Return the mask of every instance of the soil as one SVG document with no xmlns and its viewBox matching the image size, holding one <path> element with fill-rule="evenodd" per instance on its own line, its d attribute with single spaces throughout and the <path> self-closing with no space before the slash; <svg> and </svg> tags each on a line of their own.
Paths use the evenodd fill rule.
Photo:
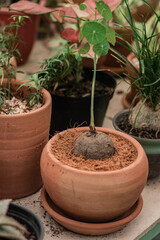
<svg viewBox="0 0 160 240">
<path fill-rule="evenodd" d="M 53 143 L 52 144 L 52 151 L 55 157 L 64 164 L 77 169 L 91 171 L 108 171 L 121 169 L 128 166 L 133 163 L 137 156 L 137 151 L 133 145 L 122 137 L 114 135 L 115 134 L 108 134 L 114 144 L 115 149 L 115 153 L 112 157 L 105 159 L 101 160 L 97 160 L 87 159 L 85 157 L 81 156 L 76 156 L 73 150 L 75 140 L 83 133 L 86 131 L 76 131 L 76 128 L 74 132 L 66 131 L 58 135 L 59 140 Z"/>
<path fill-rule="evenodd" d="M 24 113 L 31 112 L 41 107 L 43 105 L 40 103 L 38 103 L 31 107 L 30 105 L 27 105 L 27 101 L 24 99 L 19 99 L 15 97 L 12 97 L 11 100 L 5 99 L 4 98 L 5 104 L 3 106 L 3 111 L 0 111 L 1 116 L 2 115 L 7 115 L 5 114 L 9 115 L 18 114 Z"/>
<path fill-rule="evenodd" d="M 66 85 L 66 83 L 62 83 L 54 92 L 51 93 L 61 96 L 74 97 L 86 97 L 91 95 L 92 82 L 88 80 L 82 79 L 84 80 L 81 80 L 80 84 L 76 85 L 75 84 L 73 85 L 72 81 L 70 82 Z M 97 81 L 96 80 L 95 87 L 95 95 L 98 96 L 103 95 L 109 92 L 111 95 L 114 90 L 113 88 L 106 87 L 106 85 L 101 82 Z"/>
<path fill-rule="evenodd" d="M 140 128 L 142 129 L 133 128 L 128 122 L 128 115 L 124 115 L 123 118 L 121 118 L 118 122 L 118 127 L 126 133 L 131 134 L 129 135 L 133 135 L 137 137 L 151 139 L 160 139 L 160 129 L 157 130 L 159 131 L 155 131 L 148 128 Z"/>
</svg>

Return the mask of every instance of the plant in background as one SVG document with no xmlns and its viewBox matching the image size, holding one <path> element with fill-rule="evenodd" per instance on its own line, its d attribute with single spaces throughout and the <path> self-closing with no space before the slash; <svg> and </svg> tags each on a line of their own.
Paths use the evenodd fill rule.
<svg viewBox="0 0 160 240">
<path fill-rule="evenodd" d="M 26 240 L 26 239 L 22 233 L 27 233 L 27 232 L 26 228 L 19 223 L 14 219 L 8 216 L 7 217 L 7 213 L 11 200 L 6 199 L 8 200 L 1 200 L 0 203 L 0 238 L 7 239 L 22 240 Z"/>
<path fill-rule="evenodd" d="M 157 131 L 157 129 L 160 129 L 160 37 L 159 39 L 160 31 L 157 32 L 157 28 L 160 23 L 159 12 L 157 12 L 144 0 L 143 1 L 147 6 L 151 8 L 154 14 L 153 18 L 155 21 L 151 28 L 148 29 L 147 22 L 142 22 L 141 27 L 135 23 L 132 17 L 130 9 L 128 5 L 127 0 L 124 0 L 128 10 L 128 14 L 129 18 L 125 17 L 128 24 L 131 28 L 135 42 L 132 46 L 124 40 L 127 45 L 127 47 L 135 56 L 138 62 L 139 68 L 138 70 L 133 63 L 129 61 L 123 56 L 113 49 L 111 50 L 124 60 L 120 61 L 126 66 L 124 69 L 126 77 L 132 80 L 137 92 L 137 94 L 133 101 L 138 97 L 140 98 L 140 102 L 132 109 L 129 119 L 129 122 L 133 128 L 145 128 Z M 126 80 L 121 76 L 122 79 Z"/>
<path fill-rule="evenodd" d="M 61 46 L 60 47 L 58 53 L 52 57 L 48 59 L 44 59 L 46 60 L 41 64 L 41 68 L 43 68 L 43 70 L 38 73 L 39 80 L 42 82 L 43 87 L 50 91 L 50 92 L 54 92 L 58 86 L 62 83 L 69 84 L 73 86 L 74 86 L 78 85 L 81 79 L 82 66 L 82 62 L 80 56 L 77 54 L 75 48 L 74 50 L 74 45 L 69 46 L 65 40 L 65 43 Z"/>
<path fill-rule="evenodd" d="M 11 17 L 12 20 L 9 25 L 4 26 L 0 32 L 0 72 L 1 78 L 0 99 L 0 111 L 4 112 L 5 114 L 9 114 L 12 110 L 5 101 L 8 99 L 10 100 L 13 96 L 11 87 L 12 79 L 16 79 L 15 73 L 15 69 L 13 65 L 11 63 L 11 59 L 13 56 L 18 57 L 16 56 L 21 57 L 19 50 L 18 51 L 17 46 L 21 40 L 19 35 L 18 37 L 18 32 L 19 28 L 24 26 L 25 22 L 25 18 L 26 19 L 30 18 L 27 16 L 16 16 L 16 15 Z M 28 85 L 28 82 L 24 83 L 22 83 L 20 87 L 16 90 L 18 91 L 22 86 L 27 85 L 30 92 L 31 88 L 35 90 L 36 91 L 31 91 L 31 94 L 29 99 L 28 100 L 27 104 L 30 108 L 31 107 L 35 104 L 41 101 L 42 97 L 41 88 L 42 90 L 41 83 L 34 75 L 33 79 L 35 84 Z M 7 78 L 8 84 L 7 88 L 2 86 L 4 78 L 4 77 Z M 23 72 L 19 71 L 17 72 L 21 73 Z M 5 108 L 3 107 L 6 106 Z"/>
<path fill-rule="evenodd" d="M 124 17 L 128 17 L 128 11 L 127 7 L 125 3 L 125 0 L 122 0 L 121 4 L 113 11 L 113 21 L 116 25 L 118 27 L 123 27 L 121 26 L 127 24 L 126 18 Z M 145 8 L 148 10 L 146 15 L 144 17 L 142 12 L 138 13 L 138 11 L 136 14 L 135 9 L 138 9 L 140 7 L 145 7 L 143 0 L 128 0 L 127 3 L 130 9 L 132 15 L 135 14 L 136 16 L 137 21 L 142 21 L 142 19 L 143 17 L 143 20 L 147 20 L 152 14 L 151 15 L 152 11 L 151 12 L 149 8 Z M 158 3 L 158 1 L 156 0 L 151 0 L 155 3 L 153 3 L 149 0 L 153 6 L 157 7 Z"/>
<path fill-rule="evenodd" d="M 4 26 L 0 32 L 0 68 L 1 80 L 1 84 L 3 83 L 4 75 L 4 71 L 6 74 L 6 76 L 8 80 L 8 97 L 10 100 L 11 86 L 11 79 L 14 78 L 15 78 L 15 71 L 14 67 L 11 63 L 10 61 L 13 56 L 20 56 L 19 50 L 17 48 L 18 43 L 21 41 L 18 35 L 18 29 L 25 24 L 25 19 L 29 17 L 26 16 L 12 16 L 11 18 L 12 20 L 9 25 Z"/>
</svg>

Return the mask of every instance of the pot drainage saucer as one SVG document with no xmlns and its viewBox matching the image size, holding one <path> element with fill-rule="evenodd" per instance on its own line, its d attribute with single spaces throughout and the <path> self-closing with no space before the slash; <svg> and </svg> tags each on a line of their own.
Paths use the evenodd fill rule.
<svg viewBox="0 0 160 240">
<path fill-rule="evenodd" d="M 49 214 L 60 224 L 66 228 L 72 231 L 80 234 L 91 235 L 102 235 L 111 233 L 119 230 L 123 228 L 128 223 L 134 219 L 139 214 L 141 210 L 143 205 L 143 200 L 141 195 L 139 199 L 138 199 L 136 203 L 122 216 L 118 218 L 111 221 L 109 221 L 105 223 L 91 223 L 83 222 L 76 220 L 73 219 L 68 216 L 59 208 L 53 203 L 46 191 L 44 187 L 43 188 L 41 192 L 41 201 L 44 207 Z"/>
</svg>

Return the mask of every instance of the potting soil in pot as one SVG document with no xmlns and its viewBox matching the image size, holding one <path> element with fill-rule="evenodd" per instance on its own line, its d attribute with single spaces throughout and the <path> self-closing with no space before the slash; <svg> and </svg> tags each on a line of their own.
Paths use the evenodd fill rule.
<svg viewBox="0 0 160 240">
<path fill-rule="evenodd" d="M 11 100 L 5 99 L 7 100 L 3 100 L 5 101 L 5 105 L 4 103 L 2 108 L 3 110 L 4 111 L 0 111 L 1 116 L 2 115 L 5 115 L 6 113 L 11 115 L 12 114 L 19 114 L 24 113 L 31 112 L 41 107 L 43 105 L 40 103 L 38 103 L 32 106 L 28 105 L 30 104 L 27 105 L 27 100 L 23 99 L 19 99 L 15 97 L 12 97 Z"/>
<path fill-rule="evenodd" d="M 122 117 L 124 118 L 119 119 L 119 122 L 117 123 L 118 127 L 126 133 L 133 135 L 137 137 L 151 139 L 160 139 L 160 129 L 156 130 L 158 131 L 152 130 L 149 128 L 145 128 L 147 127 L 139 129 L 135 128 L 133 130 L 133 128 L 128 122 L 128 115 L 126 114 Z"/>
<path fill-rule="evenodd" d="M 116 170 L 121 169 L 128 166 L 133 163 L 133 162 L 137 157 L 137 151 L 133 145 L 122 137 L 114 135 L 115 134 L 108 134 L 109 138 L 110 137 L 114 144 L 116 150 L 115 154 L 111 157 L 106 159 L 100 160 L 86 159 L 82 156 L 76 156 L 74 152 L 73 151 L 73 147 L 74 141 L 85 131 L 80 131 L 70 132 L 66 131 L 63 134 L 59 134 L 59 139 L 53 144 L 52 142 L 52 151 L 56 158 L 64 164 L 78 169 L 90 171 L 105 171 Z"/>
</svg>

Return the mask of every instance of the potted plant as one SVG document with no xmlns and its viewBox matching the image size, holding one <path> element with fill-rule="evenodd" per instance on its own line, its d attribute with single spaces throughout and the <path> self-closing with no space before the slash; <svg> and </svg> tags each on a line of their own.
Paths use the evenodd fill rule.
<svg viewBox="0 0 160 240">
<path fill-rule="evenodd" d="M 10 67 L 10 60 L 13 55 L 20 52 L 16 48 L 15 41 L 16 43 L 19 37 L 12 32 L 25 24 L 25 17 L 19 16 L 13 16 L 11 24 L 6 26 L 7 32 L 5 30 L 5 36 L 0 43 L 0 51 L 4 51 L 4 55 L 0 55 L 0 65 L 6 72 L 7 79 L 2 74 L 0 86 L 0 127 L 1 131 L 0 142 L 0 166 L 1 164 L 0 173 L 0 199 L 9 198 L 19 198 L 30 194 L 38 190 L 42 184 L 40 173 L 40 168 L 39 164 L 41 152 L 44 146 L 48 140 L 49 132 L 51 109 L 51 98 L 49 92 L 41 88 L 41 82 L 35 79 L 30 86 L 27 82 L 24 83 L 15 79 L 14 69 Z"/>
<path fill-rule="evenodd" d="M 11 203 L 11 200 L 7 199 L 5 200 L 1 200 L 0 203 L 0 223 L 1 221 L 0 228 L 0 235 L 1 239 L 7 239 L 24 240 L 28 240 L 32 239 L 43 240 L 44 235 L 44 231 L 42 223 L 40 221 L 37 216 L 27 209 L 18 205 L 14 203 Z"/>
<path fill-rule="evenodd" d="M 136 85 L 135 87 L 132 79 L 130 79 L 131 85 L 130 90 L 124 95 L 122 99 L 122 103 L 125 108 L 130 108 L 131 105 L 137 93 L 136 89 Z M 155 13 L 154 16 L 152 11 L 152 15 L 153 15 L 148 21 L 147 19 L 146 25 L 146 29 L 148 33 L 146 34 L 150 34 L 150 28 L 151 30 L 154 26 L 156 21 L 156 17 Z M 139 63 L 133 52 L 131 52 L 127 57 L 128 61 L 132 63 L 137 70 L 139 70 Z M 156 33 L 160 32 L 160 28 L 159 25 L 157 25 L 155 31 Z M 143 23 L 136 24 L 138 28 L 143 27 Z M 130 71 L 130 75 L 134 75 L 134 72 L 128 68 L 128 71 Z M 159 14 L 160 4 L 158 9 L 157 7 L 157 14 Z M 134 106 L 138 101 L 138 97 L 135 102 L 134 100 Z"/>
<path fill-rule="evenodd" d="M 134 40 L 132 32 L 126 20 L 125 16 L 127 16 L 127 8 L 125 4 L 125 1 L 121 1 L 121 3 L 113 12 L 113 17 L 111 21 L 110 22 L 110 26 L 116 31 L 117 35 L 117 40 L 114 49 L 120 53 L 122 55 L 126 57 L 130 54 L 130 51 L 125 43 L 125 41 L 126 41 L 132 44 L 133 40 Z M 149 19 L 153 14 L 152 10 L 146 5 L 144 4 L 142 0 L 141 1 L 137 0 L 128 0 L 128 4 L 131 10 L 131 13 L 134 19 L 138 22 L 148 21 Z M 105 69 L 107 70 L 115 76 L 117 75 L 112 72 L 115 72 L 119 74 L 123 74 L 123 70 L 122 63 L 121 63 L 115 59 L 112 55 L 112 51 L 109 51 L 109 52 L 106 59 L 101 66 L 101 69 Z M 148 1 L 154 9 L 156 9 L 158 5 L 158 1 L 157 0 L 149 1 L 151 0 Z M 124 42 L 123 39 L 125 40 Z"/>
<path fill-rule="evenodd" d="M 132 106 L 137 96 L 140 100 L 135 107 L 130 109 L 129 111 L 125 111 L 116 115 L 113 121 L 114 127 L 119 130 L 123 131 L 129 134 L 139 141 L 143 147 L 148 157 L 150 169 L 149 173 L 149 177 L 156 177 L 160 172 L 160 168 L 159 157 L 160 153 L 159 149 L 160 139 L 159 131 L 160 115 L 160 90 L 159 92 L 160 84 L 160 75 L 159 68 L 160 62 L 159 39 L 159 34 L 156 30 L 159 23 L 159 14 L 151 8 L 154 13 L 156 20 L 153 28 L 150 28 L 150 32 L 147 32 L 147 25 L 145 21 L 142 28 L 137 28 L 131 16 L 129 8 L 128 9 L 130 18 L 128 20 L 133 32 L 136 45 L 132 46 L 128 43 L 128 48 L 132 51 L 138 63 L 139 68 L 137 69 L 133 63 L 124 57 L 122 62 L 128 66 L 128 71 L 126 67 L 126 76 L 131 79 L 133 83 L 136 90 L 136 94 L 132 102 Z M 145 0 L 144 2 L 149 6 Z"/>
<path fill-rule="evenodd" d="M 39 20 L 39 16 L 43 14 L 46 14 L 54 11 L 55 10 L 44 7 L 44 2 L 45 1 L 41 0 L 39 4 L 29 1 L 21 0 L 23 1 L 18 1 L 12 4 L 12 1 L 7 1 L 2 5 L 1 3 L 0 16 L 0 26 L 2 27 L 9 24 L 11 20 L 11 16 L 16 15 L 22 16 L 26 15 L 30 17 L 26 20 L 26 22 L 25 26 L 19 28 L 18 30 L 18 34 L 20 37 L 22 41 L 17 46 L 21 54 L 21 59 L 17 58 L 19 64 L 21 64 L 25 63 L 28 59 L 35 42 L 36 39 Z"/>
<path fill-rule="evenodd" d="M 61 48 L 58 53 L 49 59 L 45 59 L 41 66 L 44 69 L 38 73 L 40 81 L 43 83 L 43 87 L 47 89 L 51 93 L 52 99 L 52 115 L 51 120 L 50 135 L 53 136 L 55 132 L 64 130 L 72 127 L 76 125 L 88 126 L 90 117 L 89 111 L 90 107 L 90 93 L 92 73 L 92 69 L 83 68 L 82 58 L 78 55 L 74 45 L 69 46 L 66 42 Z M 97 87 L 95 95 L 95 121 L 97 126 L 102 126 L 105 115 L 109 102 L 113 95 L 116 86 L 116 82 L 114 78 L 107 74 L 103 72 L 97 72 L 97 81 L 96 85 Z"/>
<path fill-rule="evenodd" d="M 51 202 L 47 202 L 46 195 L 42 194 L 42 203 L 47 210 L 48 203 L 52 208 L 51 215 L 60 223 L 66 227 L 74 231 L 85 234 L 95 235 L 104 234 L 115 231 L 123 227 L 126 223 L 123 218 L 125 213 L 136 203 L 145 185 L 148 173 L 148 165 L 146 156 L 142 147 L 135 139 L 126 134 L 113 130 L 102 128 L 95 128 L 94 119 L 94 91 L 96 76 L 96 63 L 98 58 L 102 55 L 107 53 L 111 44 L 115 44 L 115 33 L 108 25 L 107 21 L 111 19 L 112 15 L 109 6 L 102 1 L 97 1 L 94 12 L 95 20 L 84 19 L 81 27 L 80 38 L 84 38 L 86 43 L 79 51 L 80 54 L 92 53 L 94 65 L 91 99 L 91 118 L 89 127 L 73 128 L 56 134 L 46 145 L 42 153 L 41 160 L 41 173 L 44 185 Z M 87 8 L 87 5 L 84 3 L 80 5 L 81 10 Z M 127 163 L 122 163 L 120 158 L 125 159 Z M 122 217 L 118 224 L 116 218 Z M 126 218 L 130 221 L 130 217 Z"/>
</svg>

